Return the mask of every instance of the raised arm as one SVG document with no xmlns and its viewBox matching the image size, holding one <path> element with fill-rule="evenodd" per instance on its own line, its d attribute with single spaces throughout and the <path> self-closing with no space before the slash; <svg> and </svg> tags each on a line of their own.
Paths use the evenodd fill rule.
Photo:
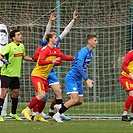
<svg viewBox="0 0 133 133">
<path fill-rule="evenodd" d="M 75 21 L 78 16 L 76 13 L 76 9 L 73 13 L 73 19 L 71 21 L 64 30 L 61 34 L 60 36 L 61 40 L 66 36 L 72 27 Z"/>
<path fill-rule="evenodd" d="M 57 18 L 56 13 L 57 12 L 52 12 L 51 14 L 47 25 L 46 28 L 43 38 L 43 42 L 46 42 L 46 38 L 45 40 L 46 36 L 46 35 L 49 31 L 50 33 L 52 22 Z"/>
</svg>

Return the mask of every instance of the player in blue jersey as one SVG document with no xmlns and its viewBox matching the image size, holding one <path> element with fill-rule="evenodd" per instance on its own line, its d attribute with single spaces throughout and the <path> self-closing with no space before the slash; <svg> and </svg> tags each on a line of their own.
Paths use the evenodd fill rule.
<svg viewBox="0 0 133 133">
<path fill-rule="evenodd" d="M 54 70 L 54 66 L 48 77 L 48 82 L 50 87 L 51 87 L 55 94 L 55 99 L 54 97 L 50 107 L 49 113 L 52 117 L 54 114 L 54 107 L 58 113 L 60 106 L 61 108 L 62 100 L 62 90 L 61 92 L 59 81 Z M 46 38 L 46 34 L 51 30 L 51 25 L 54 19 L 55 20 L 57 17 L 55 12 L 53 12 L 50 17 L 48 24 L 46 27 L 46 30 L 43 38 L 41 42 L 41 43 L 40 47 L 39 45 L 34 55 L 34 60 L 37 60 L 38 58 L 39 52 L 40 54 L 40 49 L 48 44 L 47 43 L 47 42 L 45 38 Z M 58 47 L 60 42 L 68 33 L 72 27 L 75 21 L 75 19 L 79 16 L 76 13 L 76 9 L 73 13 L 73 19 L 71 21 L 64 30 L 61 34 L 61 35 L 58 36 L 58 41 L 56 45 L 55 46 L 57 49 Z M 64 120 L 70 120 L 70 118 L 65 116 L 66 115 L 62 114 L 61 117 Z M 42 111 L 42 115 L 45 119 L 49 117 L 47 116 Z M 33 115 L 37 114 L 35 113 L 37 109 L 36 110 L 36 106 L 33 110 Z M 47 100 L 47 96 L 44 99 L 46 103 Z"/>
<path fill-rule="evenodd" d="M 92 49 L 96 48 L 96 47 L 98 43 L 97 36 L 92 34 L 88 34 L 90 35 L 87 35 L 87 46 L 84 47 L 80 50 L 78 52 L 75 57 L 74 61 L 73 61 L 71 69 L 67 74 L 65 78 L 66 88 L 66 94 L 69 95 L 70 95 L 70 99 L 64 103 L 57 113 L 53 116 L 53 119 L 58 122 L 64 122 L 61 119 L 61 114 L 65 112 L 68 109 L 73 106 L 81 105 L 83 100 L 83 95 L 82 82 L 82 78 L 84 79 L 87 84 L 88 87 L 91 88 L 93 87 L 93 81 L 86 75 L 86 71 L 90 62 L 92 58 Z"/>
</svg>

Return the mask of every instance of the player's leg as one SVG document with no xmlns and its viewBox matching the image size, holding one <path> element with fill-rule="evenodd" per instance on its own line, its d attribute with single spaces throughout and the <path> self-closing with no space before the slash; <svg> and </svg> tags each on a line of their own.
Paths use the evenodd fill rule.
<svg viewBox="0 0 133 133">
<path fill-rule="evenodd" d="M 11 107 L 11 111 L 10 116 L 15 119 L 18 120 L 23 120 L 18 116 L 16 111 L 17 111 L 18 102 L 19 92 L 20 85 L 19 80 L 19 78 L 15 77 L 9 79 L 12 81 L 10 83 L 10 88 L 12 91 L 11 102 L 12 106 Z"/>
<path fill-rule="evenodd" d="M 41 98 L 42 100 L 46 93 L 44 92 L 46 91 L 39 90 L 36 95 L 37 96 L 34 96 L 26 108 L 22 110 L 22 114 L 24 115 L 27 120 L 32 121 L 31 116 L 30 118 L 31 114 L 31 109 L 33 109 L 35 105 L 36 106 L 41 100 Z"/>
<path fill-rule="evenodd" d="M 28 105 L 23 111 L 22 109 L 22 114 L 24 115 L 26 119 L 30 121 L 32 120 L 30 116 L 31 114 L 30 110 L 33 109 L 37 104 L 38 106 L 38 112 L 41 113 L 44 107 L 44 101 L 41 100 L 44 99 L 44 98 L 46 94 L 47 92 L 48 94 L 48 85 L 47 81 L 41 78 L 37 77 L 31 76 L 31 80 L 37 93 L 36 96 L 33 97 L 31 101 Z"/>
<path fill-rule="evenodd" d="M 62 122 L 61 119 L 62 114 L 64 114 L 64 112 L 68 110 L 68 109 L 76 104 L 79 100 L 79 98 L 78 93 L 71 93 L 70 95 L 70 99 L 63 104 L 62 105 L 60 109 L 59 108 L 59 112 L 56 113 L 53 117 L 54 120 L 58 122 Z"/>
<path fill-rule="evenodd" d="M 131 120 L 129 118 L 128 120 L 128 115 L 127 114 L 130 107 L 133 102 L 133 89 L 130 84 L 133 84 L 133 81 L 132 80 L 121 75 L 120 77 L 120 81 L 123 86 L 125 90 L 128 94 L 128 96 L 125 102 L 124 109 L 122 116 L 122 121 L 126 121 L 127 122 Z M 128 90 L 127 88 L 128 85 Z"/>
<path fill-rule="evenodd" d="M 38 109 L 38 104 L 33 108 L 32 117 L 31 119 L 34 119 L 35 115 L 39 114 Z M 51 117 L 47 115 L 42 111 L 40 114 L 44 119 L 49 119 Z M 49 96 L 49 94 L 47 93 L 44 98 L 44 109 L 46 104 L 46 103 Z"/>
<path fill-rule="evenodd" d="M 78 106 L 82 104 L 83 100 L 83 94 L 82 81 L 80 79 L 78 82 L 77 80 L 78 92 L 79 99 L 78 102 L 73 106 Z"/>
<path fill-rule="evenodd" d="M 132 102 L 131 109 L 130 120 L 133 121 L 133 104 Z"/>
<path fill-rule="evenodd" d="M 52 100 L 49 111 L 49 114 L 52 118 L 55 113 L 54 110 L 54 107 L 56 103 L 56 98 L 55 96 Z"/>
<path fill-rule="evenodd" d="M 55 103 L 54 107 L 56 111 L 57 113 L 61 107 L 62 103 L 63 105 L 62 100 L 62 90 L 60 88 L 60 84 L 52 84 L 51 87 L 55 94 L 56 98 L 56 105 Z M 68 121 L 72 119 L 68 117 L 63 113 L 62 112 L 61 119 L 63 120 L 65 120 Z"/>
<path fill-rule="evenodd" d="M 49 114 L 52 112 L 53 114 L 54 110 L 52 109 L 56 109 L 57 112 L 61 106 L 62 102 L 62 91 L 61 91 L 59 82 L 57 77 L 54 71 L 51 71 L 48 77 L 48 83 L 51 88 L 53 91 L 55 95 L 55 100 L 54 98 L 50 106 L 51 107 L 49 111 L 50 111 Z"/>
<path fill-rule="evenodd" d="M 51 117 L 49 116 L 42 111 L 40 114 L 44 119 L 49 119 Z M 43 100 L 45 104 L 44 108 L 45 108 L 47 100 L 49 97 L 49 93 L 47 93 L 44 98 L 44 100 Z"/>
<path fill-rule="evenodd" d="M 70 81 L 68 77 L 67 79 L 67 75 L 65 79 L 66 89 L 66 94 L 69 95 L 70 95 L 70 99 L 63 104 L 62 105 L 62 106 L 59 111 L 59 112 L 56 113 L 53 117 L 54 120 L 58 122 L 62 122 L 61 118 L 61 114 L 62 114 L 67 110 L 69 110 L 67 109 L 75 105 L 79 100 L 78 92 L 78 88 L 77 81 L 74 80 L 76 79 L 71 80 Z M 74 90 L 72 89 L 75 88 Z"/>
<path fill-rule="evenodd" d="M 45 106 L 45 104 L 44 100 L 41 100 L 37 105 L 37 109 L 38 107 L 37 112 L 39 112 L 35 115 L 34 120 L 35 121 L 48 122 L 48 120 L 45 120 L 42 116 L 42 112 Z"/>
<path fill-rule="evenodd" d="M 44 80 L 44 88 L 46 88 L 42 91 L 45 91 L 45 95 L 43 99 L 37 104 L 37 113 L 34 118 L 34 121 L 49 122 L 49 121 L 44 119 L 43 116 L 43 110 L 45 106 L 47 100 L 49 96 L 48 91 L 48 82 L 45 82 Z"/>
<path fill-rule="evenodd" d="M 61 106 L 62 102 L 62 92 L 60 88 L 60 84 L 58 83 L 54 84 L 52 84 L 50 85 L 55 95 L 56 99 L 56 105 L 55 103 L 54 107 L 56 110 L 56 112 L 58 112 Z"/>
</svg>

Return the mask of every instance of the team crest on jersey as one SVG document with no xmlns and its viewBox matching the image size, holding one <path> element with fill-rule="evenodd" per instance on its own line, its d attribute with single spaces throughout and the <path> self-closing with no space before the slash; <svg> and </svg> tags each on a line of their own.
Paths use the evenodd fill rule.
<svg viewBox="0 0 133 133">
<path fill-rule="evenodd" d="M 78 89 L 75 87 L 73 87 L 73 91 L 76 91 Z"/>
</svg>

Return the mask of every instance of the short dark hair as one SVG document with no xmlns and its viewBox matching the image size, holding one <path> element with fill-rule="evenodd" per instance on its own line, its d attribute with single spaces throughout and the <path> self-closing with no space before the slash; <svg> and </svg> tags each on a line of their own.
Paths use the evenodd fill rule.
<svg viewBox="0 0 133 133">
<path fill-rule="evenodd" d="M 91 39 L 95 37 L 96 38 L 98 37 L 94 34 L 88 34 L 86 38 L 87 42 L 90 38 Z"/>
<path fill-rule="evenodd" d="M 13 29 L 10 33 L 10 37 L 13 41 L 13 37 L 15 37 L 15 33 L 18 32 L 20 32 L 20 30 L 16 29 L 14 31 Z"/>
</svg>

